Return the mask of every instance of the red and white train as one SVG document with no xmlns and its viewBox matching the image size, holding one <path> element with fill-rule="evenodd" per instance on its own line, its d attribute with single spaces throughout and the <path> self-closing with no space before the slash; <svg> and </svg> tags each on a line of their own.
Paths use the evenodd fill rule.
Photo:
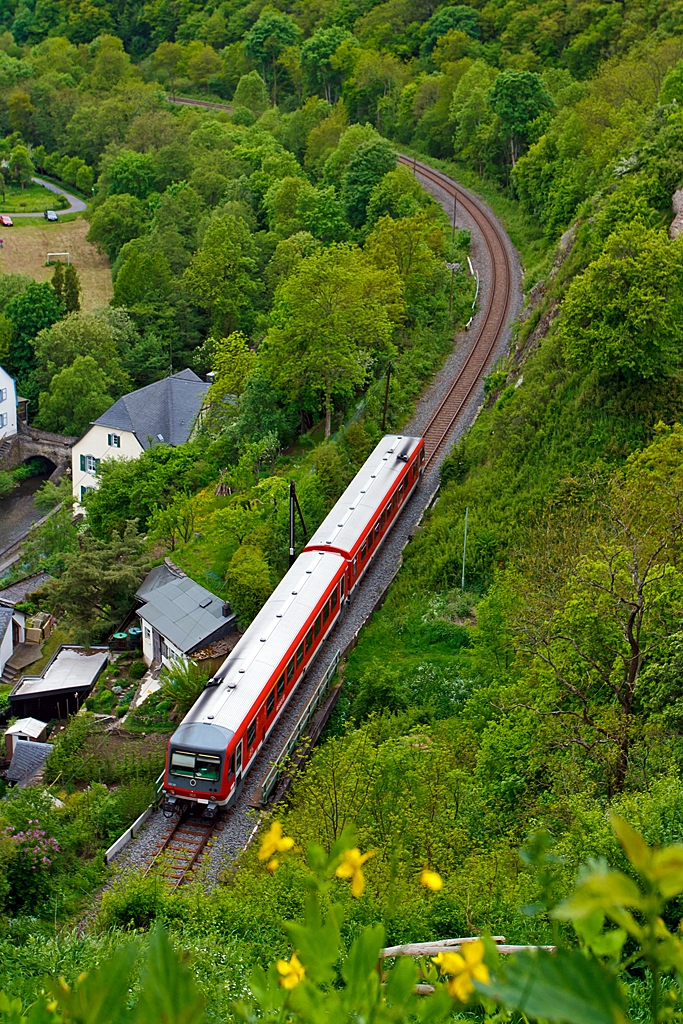
<svg viewBox="0 0 683 1024">
<path fill-rule="evenodd" d="M 218 807 L 232 804 L 245 777 L 295 691 L 340 616 L 405 503 L 421 479 L 424 462 L 424 440 L 419 437 L 387 435 L 380 442 L 239 641 L 169 741 L 164 785 L 166 813 L 192 803 L 205 805 L 205 814 L 212 815 Z"/>
</svg>

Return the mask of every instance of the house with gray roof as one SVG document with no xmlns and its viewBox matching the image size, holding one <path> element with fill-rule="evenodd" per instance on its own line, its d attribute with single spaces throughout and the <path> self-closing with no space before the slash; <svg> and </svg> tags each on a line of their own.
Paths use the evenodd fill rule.
<svg viewBox="0 0 683 1024">
<path fill-rule="evenodd" d="M 30 598 L 30 596 L 52 578 L 45 571 L 39 571 L 21 579 L 0 590 L 0 680 L 4 683 L 13 682 L 16 675 L 16 669 L 10 662 L 20 646 L 25 645 L 26 637 L 26 613 L 17 607 Z M 38 644 L 35 645 L 38 658 L 40 649 Z M 30 659 L 23 664 L 30 663 Z"/>
<path fill-rule="evenodd" d="M 97 486 L 96 473 L 100 460 L 106 458 L 135 459 L 146 449 L 157 444 L 182 445 L 190 439 L 198 423 L 209 384 L 203 381 L 189 368 L 121 397 L 91 425 L 89 429 L 72 448 L 72 470 L 73 492 L 76 502 L 80 503 L 86 491 Z"/>
<path fill-rule="evenodd" d="M 148 665 L 171 665 L 177 658 L 189 658 L 218 641 L 237 631 L 236 616 L 229 604 L 189 578 L 180 568 L 168 562 L 151 570 L 135 594 L 141 605 L 136 612 L 140 619 L 143 657 Z"/>
</svg>

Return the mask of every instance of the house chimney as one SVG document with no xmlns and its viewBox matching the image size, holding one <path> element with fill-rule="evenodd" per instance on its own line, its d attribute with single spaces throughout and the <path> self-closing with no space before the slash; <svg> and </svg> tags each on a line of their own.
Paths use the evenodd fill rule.
<svg viewBox="0 0 683 1024">
<path fill-rule="evenodd" d="M 227 601 L 225 601 L 222 606 L 222 617 L 229 617 L 232 613 L 231 604 Z"/>
</svg>

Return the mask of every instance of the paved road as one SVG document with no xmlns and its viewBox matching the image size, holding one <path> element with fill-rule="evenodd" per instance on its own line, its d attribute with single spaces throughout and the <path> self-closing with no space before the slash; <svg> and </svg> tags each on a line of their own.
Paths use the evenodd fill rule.
<svg viewBox="0 0 683 1024">
<path fill-rule="evenodd" d="M 42 186 L 48 191 L 57 195 L 62 195 L 66 197 L 70 204 L 68 208 L 57 211 L 59 215 L 76 212 L 81 213 L 86 211 L 87 207 L 86 203 L 82 200 L 64 190 L 63 188 L 38 177 L 33 177 L 32 181 L 37 184 Z M 13 213 L 8 214 L 13 218 L 41 217 L 41 211 L 27 213 Z M 46 208 L 48 208 L 46 201 Z"/>
</svg>

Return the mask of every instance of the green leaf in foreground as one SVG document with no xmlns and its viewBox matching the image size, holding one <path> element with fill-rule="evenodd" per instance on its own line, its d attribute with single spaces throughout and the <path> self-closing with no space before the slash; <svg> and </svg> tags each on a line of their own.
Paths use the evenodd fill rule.
<svg viewBox="0 0 683 1024">
<path fill-rule="evenodd" d="M 494 981 L 488 986 L 474 982 L 479 992 L 501 1002 L 509 1009 L 519 1010 L 529 1017 L 540 1018 L 560 1024 L 623 1024 L 626 1020 L 624 995 L 616 976 L 596 961 L 587 958 L 577 950 L 559 950 L 555 952 L 522 953 L 507 962 L 504 979 Z"/>
</svg>

